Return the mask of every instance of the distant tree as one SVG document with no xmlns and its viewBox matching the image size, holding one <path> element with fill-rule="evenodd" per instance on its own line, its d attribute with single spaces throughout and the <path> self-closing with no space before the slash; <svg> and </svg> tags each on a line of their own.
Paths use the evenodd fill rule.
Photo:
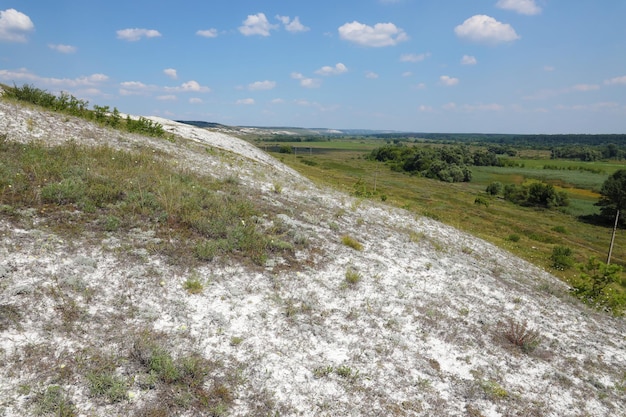
<svg viewBox="0 0 626 417">
<path fill-rule="evenodd" d="M 622 169 L 617 171 L 613 174 L 604 182 L 600 191 L 601 196 L 596 205 L 602 207 L 602 211 L 606 213 L 615 214 L 616 211 L 623 211 L 626 207 L 626 169 Z"/>
<path fill-rule="evenodd" d="M 601 210 L 604 215 L 615 214 L 615 221 L 607 260 L 607 264 L 610 263 L 610 260 L 616 232 L 620 217 L 620 213 L 626 209 L 626 169 L 622 169 L 617 171 L 613 174 L 604 182 L 600 191 L 601 196 L 597 204 L 599 206 L 603 208 Z"/>
<path fill-rule="evenodd" d="M 489 184 L 486 189 L 486 192 L 491 195 L 497 195 L 501 193 L 503 189 L 503 186 L 501 182 L 496 181 Z"/>
</svg>

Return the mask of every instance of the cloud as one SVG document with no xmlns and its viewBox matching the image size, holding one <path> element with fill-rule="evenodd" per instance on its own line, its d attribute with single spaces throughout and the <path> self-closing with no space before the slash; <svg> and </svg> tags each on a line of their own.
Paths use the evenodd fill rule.
<svg viewBox="0 0 626 417">
<path fill-rule="evenodd" d="M 156 97 L 157 100 L 166 101 L 176 101 L 177 99 L 178 98 L 174 95 L 161 95 Z"/>
<path fill-rule="evenodd" d="M 77 49 L 75 46 L 60 44 L 48 44 L 49 48 L 61 53 L 68 54 L 75 53 Z"/>
<path fill-rule="evenodd" d="M 334 67 L 328 66 L 324 66 L 315 72 L 316 74 L 326 76 L 334 75 L 338 75 L 344 73 L 348 71 L 347 67 L 342 63 L 337 63 Z"/>
<path fill-rule="evenodd" d="M 106 81 L 110 78 L 104 74 L 100 74 L 98 73 L 71 79 L 67 78 L 59 79 L 61 78 L 42 77 L 32 73 L 23 68 L 16 71 L 4 70 L 0 70 L 0 79 L 13 82 L 17 80 L 21 80 L 49 86 L 60 87 L 76 87 L 93 86 Z"/>
<path fill-rule="evenodd" d="M 309 78 L 305 77 L 304 75 L 300 73 L 295 72 L 291 74 L 291 78 L 295 79 L 300 81 L 300 85 L 303 87 L 308 88 L 319 88 L 321 85 L 321 81 L 317 79 Z"/>
<path fill-rule="evenodd" d="M 575 92 L 584 92 L 595 91 L 600 89 L 600 85 L 594 84 L 577 84 L 572 86 L 564 88 L 558 89 L 546 89 L 540 90 L 530 95 L 524 96 L 523 99 L 528 100 L 543 100 L 558 96 L 559 95 Z M 626 76 L 624 82 L 626 85 Z"/>
<path fill-rule="evenodd" d="M 504 107 L 501 105 L 496 103 L 493 103 L 489 104 L 480 104 L 472 105 L 466 104 L 462 106 L 463 110 L 471 112 L 476 111 L 501 111 Z"/>
<path fill-rule="evenodd" d="M 283 104 L 285 102 L 284 99 L 278 98 L 271 100 L 271 103 L 274 104 Z"/>
<path fill-rule="evenodd" d="M 405 71 L 407 72 L 403 72 L 402 75 L 401 73 L 402 77 L 409 77 L 413 75 L 414 74 L 410 71 Z"/>
<path fill-rule="evenodd" d="M 198 92 L 207 93 L 211 91 L 210 87 L 202 86 L 196 81 L 192 80 L 177 87 L 165 87 L 165 91 L 174 92 Z"/>
<path fill-rule="evenodd" d="M 189 101 L 189 103 L 194 104 L 202 104 L 203 102 L 203 100 L 199 98 L 190 98 Z"/>
<path fill-rule="evenodd" d="M 477 60 L 474 56 L 464 55 L 461 60 L 461 64 L 464 65 L 475 65 L 477 64 Z"/>
<path fill-rule="evenodd" d="M 456 26 L 454 30 L 456 34 L 459 38 L 466 39 L 473 42 L 491 44 L 496 44 L 514 41 L 521 38 L 510 25 L 502 23 L 492 17 L 484 15 L 476 15 L 465 20 L 463 24 Z"/>
<path fill-rule="evenodd" d="M 555 71 L 555 67 L 547 65 L 542 69 L 547 72 L 551 72 Z"/>
<path fill-rule="evenodd" d="M 457 106 L 456 103 L 452 102 L 450 102 L 445 104 L 441 107 L 445 110 L 452 110 L 456 109 Z"/>
<path fill-rule="evenodd" d="M 542 9 L 536 5 L 535 0 L 497 0 L 496 7 L 507 10 L 511 10 L 521 14 L 530 15 L 535 15 L 541 13 Z"/>
<path fill-rule="evenodd" d="M 8 9 L 0 12 L 0 41 L 17 42 L 27 42 L 26 34 L 34 30 L 34 24 L 28 16 L 14 9 Z"/>
<path fill-rule="evenodd" d="M 295 33 L 308 31 L 311 29 L 303 25 L 300 21 L 298 15 L 292 20 L 287 16 L 283 16 L 277 15 L 276 18 L 282 22 L 285 28 L 288 32 Z"/>
<path fill-rule="evenodd" d="M 168 69 L 163 70 L 163 73 L 172 79 L 178 79 L 177 70 L 172 68 L 168 68 Z"/>
<path fill-rule="evenodd" d="M 420 83 L 411 87 L 416 90 L 421 90 L 426 89 L 426 84 L 422 83 Z"/>
<path fill-rule="evenodd" d="M 159 87 L 152 85 L 147 85 L 141 82 L 137 81 L 126 81 L 120 83 L 119 94 L 123 96 L 138 95 L 144 94 L 151 91 L 155 91 L 159 89 Z"/>
<path fill-rule="evenodd" d="M 240 33 L 246 36 L 258 35 L 263 36 L 269 36 L 271 30 L 277 29 L 277 25 L 270 24 L 266 17 L 264 13 L 259 13 L 255 15 L 248 15 L 247 19 L 243 23 L 239 28 Z"/>
<path fill-rule="evenodd" d="M 626 75 L 623 76 L 617 77 L 615 77 L 604 81 L 605 86 L 606 85 L 626 85 Z"/>
<path fill-rule="evenodd" d="M 439 78 L 441 84 L 445 86 L 453 86 L 458 84 L 460 79 L 444 75 Z"/>
<path fill-rule="evenodd" d="M 560 110 L 588 110 L 595 111 L 611 109 L 615 109 L 620 107 L 620 104 L 616 102 L 597 102 L 599 103 L 594 103 L 587 105 L 559 105 L 555 106 L 555 109 Z"/>
<path fill-rule="evenodd" d="M 595 84 L 578 84 L 573 86 L 569 89 L 572 91 L 578 91 L 583 92 L 599 90 L 600 86 Z"/>
<path fill-rule="evenodd" d="M 218 36 L 218 32 L 217 29 L 211 28 L 212 29 L 202 30 L 198 30 L 196 33 L 196 35 L 208 38 L 214 38 Z"/>
<path fill-rule="evenodd" d="M 255 100 L 252 98 L 246 98 L 244 99 L 240 99 L 236 101 L 236 104 L 239 105 L 251 105 L 255 104 Z"/>
<path fill-rule="evenodd" d="M 431 53 L 425 53 L 421 54 L 405 54 L 401 55 L 400 60 L 402 62 L 420 62 L 424 60 L 431 55 L 429 54 Z"/>
<path fill-rule="evenodd" d="M 432 112 L 433 110 L 434 109 L 430 106 L 426 105 L 421 105 L 418 107 L 418 111 L 421 112 Z"/>
<path fill-rule="evenodd" d="M 248 89 L 251 91 L 268 90 L 270 90 L 276 87 L 276 82 L 274 81 L 264 80 L 266 81 L 259 81 L 252 83 L 248 85 Z"/>
<path fill-rule="evenodd" d="M 409 39 L 408 35 L 401 29 L 397 27 L 392 23 L 378 23 L 373 26 L 369 26 L 356 21 L 351 23 L 347 23 L 338 28 L 340 38 L 359 45 L 369 47 L 380 47 L 393 46 Z"/>
<path fill-rule="evenodd" d="M 366 72 L 365 77 L 368 79 L 375 79 L 379 78 L 379 75 L 376 73 L 371 71 L 367 71 L 369 72 Z"/>
<path fill-rule="evenodd" d="M 117 38 L 121 40 L 132 42 L 138 41 L 142 38 L 150 38 L 159 37 L 163 36 L 156 30 L 150 29 L 132 28 L 117 30 Z"/>
<path fill-rule="evenodd" d="M 124 82 L 120 83 L 121 86 L 125 88 L 136 89 L 147 89 L 148 87 L 147 85 L 141 82 L 137 81 L 126 81 L 128 82 Z"/>
</svg>

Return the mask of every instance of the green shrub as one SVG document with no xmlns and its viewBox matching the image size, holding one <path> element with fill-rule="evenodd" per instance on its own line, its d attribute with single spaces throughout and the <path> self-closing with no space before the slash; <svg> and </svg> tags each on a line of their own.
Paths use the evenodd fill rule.
<svg viewBox="0 0 626 417">
<path fill-rule="evenodd" d="M 489 207 L 489 203 L 486 199 L 481 196 L 477 196 L 474 201 L 474 204 L 477 205 L 482 205 L 486 207 Z"/>
<path fill-rule="evenodd" d="M 581 273 L 577 280 L 572 287 L 572 293 L 586 304 L 599 309 L 611 312 L 616 315 L 622 315 L 626 306 L 626 295 L 617 285 L 621 280 L 623 269 L 621 266 L 614 264 L 607 264 L 594 257 L 590 257 L 586 263 L 579 266 Z"/>
<path fill-rule="evenodd" d="M 486 191 L 488 194 L 493 196 L 497 195 L 501 193 L 503 189 L 503 187 L 502 183 L 498 182 L 492 182 L 487 186 Z"/>
<path fill-rule="evenodd" d="M 517 234 L 513 233 L 514 234 L 510 234 L 507 238 L 508 241 L 515 242 L 519 242 L 521 237 L 519 236 L 521 235 Z"/>
<path fill-rule="evenodd" d="M 554 247 L 552 253 L 550 257 L 551 262 L 551 266 L 555 269 L 559 270 L 563 270 L 571 268 L 574 264 L 574 260 L 572 257 L 572 251 L 570 247 L 564 246 L 559 245 Z"/>
<path fill-rule="evenodd" d="M 81 178 L 71 177 L 63 180 L 57 183 L 48 184 L 41 189 L 41 198 L 43 203 L 51 203 L 61 205 L 74 204 L 79 202 L 85 198 L 86 192 L 86 186 Z"/>
<path fill-rule="evenodd" d="M 293 152 L 293 150 L 291 146 L 289 145 L 281 145 L 278 150 L 279 153 L 288 154 L 292 154 Z"/>
</svg>

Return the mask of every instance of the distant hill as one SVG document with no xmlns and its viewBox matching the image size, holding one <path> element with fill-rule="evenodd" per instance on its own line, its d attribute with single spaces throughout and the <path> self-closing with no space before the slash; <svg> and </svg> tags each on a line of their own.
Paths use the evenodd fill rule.
<svg viewBox="0 0 626 417">
<path fill-rule="evenodd" d="M 178 120 L 177 122 L 191 125 L 202 128 L 215 129 L 225 129 L 233 131 L 241 131 L 245 133 L 253 132 L 260 135 L 294 135 L 347 136 L 389 135 L 402 135 L 402 132 L 391 130 L 352 129 L 313 128 L 308 128 L 288 126 L 230 126 L 212 122 L 198 121 L 190 121 Z"/>
</svg>

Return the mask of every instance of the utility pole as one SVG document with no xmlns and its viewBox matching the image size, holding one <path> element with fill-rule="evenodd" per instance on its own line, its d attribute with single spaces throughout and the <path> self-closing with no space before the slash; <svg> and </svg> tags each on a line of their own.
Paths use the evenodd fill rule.
<svg viewBox="0 0 626 417">
<path fill-rule="evenodd" d="M 620 211 L 618 208 L 616 215 L 615 222 L 612 234 L 610 245 L 609 252 L 608 251 L 607 265 L 610 264 L 610 261 L 612 253 L 614 242 L 615 237 L 620 213 Z"/>
</svg>

